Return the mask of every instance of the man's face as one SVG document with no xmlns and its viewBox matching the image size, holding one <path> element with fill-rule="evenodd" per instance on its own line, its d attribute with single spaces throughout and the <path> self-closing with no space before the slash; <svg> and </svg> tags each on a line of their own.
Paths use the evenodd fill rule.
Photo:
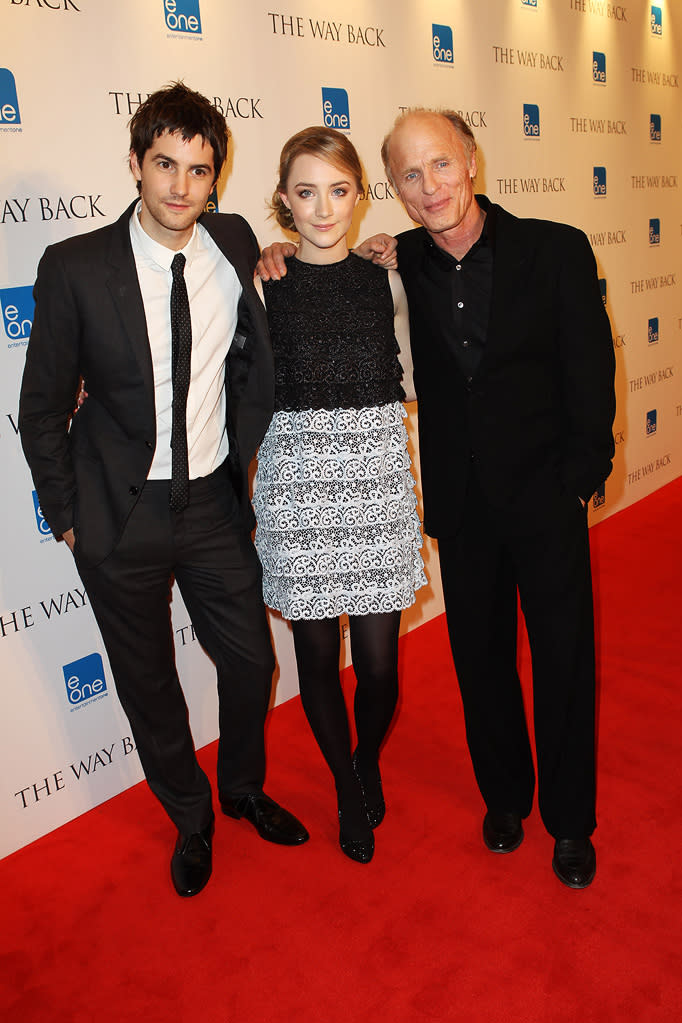
<svg viewBox="0 0 682 1023">
<path fill-rule="evenodd" d="M 199 134 L 186 142 L 181 135 L 166 132 L 157 138 L 144 155 L 141 166 L 134 152 L 130 153 L 130 164 L 133 175 L 140 182 L 142 206 L 140 216 L 141 225 L 148 235 L 161 244 L 173 250 L 180 250 L 190 238 L 194 224 L 203 211 L 214 183 L 214 160 L 212 147 Z"/>
<path fill-rule="evenodd" d="M 390 140 L 389 157 L 391 175 L 403 204 L 411 218 L 425 227 L 429 233 L 436 236 L 449 231 L 465 230 L 478 213 L 474 198 L 473 181 L 476 171 L 475 155 L 471 154 L 449 121 L 438 115 L 428 113 L 409 116 L 396 128 Z"/>
</svg>

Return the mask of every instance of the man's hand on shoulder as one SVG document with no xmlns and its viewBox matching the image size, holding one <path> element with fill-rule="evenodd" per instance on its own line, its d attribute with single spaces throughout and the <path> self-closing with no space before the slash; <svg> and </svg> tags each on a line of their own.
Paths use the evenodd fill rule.
<svg viewBox="0 0 682 1023">
<path fill-rule="evenodd" d="M 367 239 L 353 249 L 354 253 L 364 259 L 369 260 L 386 269 L 397 269 L 398 265 L 397 256 L 397 239 L 387 234 L 376 234 Z"/>
<path fill-rule="evenodd" d="M 298 247 L 290 242 L 275 242 L 262 250 L 261 257 L 256 266 L 256 272 L 262 281 L 279 280 L 287 274 L 285 259 L 295 255 Z"/>
</svg>

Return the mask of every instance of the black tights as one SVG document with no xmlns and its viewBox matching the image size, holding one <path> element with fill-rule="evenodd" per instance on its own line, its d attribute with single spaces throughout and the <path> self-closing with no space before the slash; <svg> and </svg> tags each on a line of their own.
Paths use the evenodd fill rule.
<svg viewBox="0 0 682 1023">
<path fill-rule="evenodd" d="M 344 830 L 351 838 L 366 832 L 368 827 L 358 782 L 352 767 L 348 718 L 339 676 L 340 634 L 338 618 L 314 620 L 297 620 L 292 623 L 302 705 L 318 745 L 334 777 L 340 809 L 344 819 Z M 351 653 L 357 682 L 354 700 L 354 717 L 358 740 L 357 757 L 359 764 L 369 771 L 376 770 L 380 748 L 394 714 L 398 696 L 398 635 L 401 611 L 349 617 Z"/>
</svg>

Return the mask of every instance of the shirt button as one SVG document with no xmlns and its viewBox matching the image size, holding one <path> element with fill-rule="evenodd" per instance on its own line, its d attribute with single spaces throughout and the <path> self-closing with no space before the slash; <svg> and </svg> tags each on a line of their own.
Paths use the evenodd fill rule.
<svg viewBox="0 0 682 1023">
<path fill-rule="evenodd" d="M 462 343 L 463 347 L 468 347 L 469 343 L 468 340 L 464 340 Z"/>
<path fill-rule="evenodd" d="M 139 492 L 139 488 L 136 486 L 131 486 L 129 489 L 129 494 L 132 496 L 137 496 Z"/>
<path fill-rule="evenodd" d="M 456 265 L 456 270 L 459 271 L 462 269 L 461 263 Z"/>
<path fill-rule="evenodd" d="M 459 301 L 457 304 L 459 309 L 463 308 L 464 304 L 462 301 Z"/>
</svg>

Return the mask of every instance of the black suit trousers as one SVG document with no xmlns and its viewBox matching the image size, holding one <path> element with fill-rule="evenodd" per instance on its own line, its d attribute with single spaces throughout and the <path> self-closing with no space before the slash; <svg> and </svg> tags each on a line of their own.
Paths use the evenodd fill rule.
<svg viewBox="0 0 682 1023">
<path fill-rule="evenodd" d="M 185 700 L 176 670 L 170 609 L 172 576 L 176 579 L 199 641 L 216 665 L 219 703 L 218 790 L 226 795 L 262 790 L 265 769 L 264 724 L 270 695 L 274 658 L 262 595 L 260 564 L 224 467 L 208 477 L 191 482 L 189 507 L 177 514 L 169 508 L 169 481 L 148 481 L 114 550 L 102 563 L 92 568 L 79 557 L 76 531 L 75 559 L 104 641 L 121 704 L 128 717 L 147 781 L 181 833 L 193 833 L 204 828 L 213 818 L 211 786 L 196 759 Z"/>
<path fill-rule="evenodd" d="M 533 684 L 533 713 L 538 773 L 539 809 L 546 828 L 556 838 L 578 838 L 590 835 L 595 827 L 595 669 L 593 603 L 586 510 L 577 497 L 558 493 L 547 499 L 546 516 L 537 527 L 510 527 L 503 513 L 491 507 L 473 476 L 466 497 L 462 527 L 454 537 L 439 538 L 439 552 L 449 636 L 463 702 L 467 739 L 478 784 L 488 809 L 529 814 L 533 803 L 535 773 L 517 665 L 517 605 L 519 596 L 531 649 Z"/>
</svg>

